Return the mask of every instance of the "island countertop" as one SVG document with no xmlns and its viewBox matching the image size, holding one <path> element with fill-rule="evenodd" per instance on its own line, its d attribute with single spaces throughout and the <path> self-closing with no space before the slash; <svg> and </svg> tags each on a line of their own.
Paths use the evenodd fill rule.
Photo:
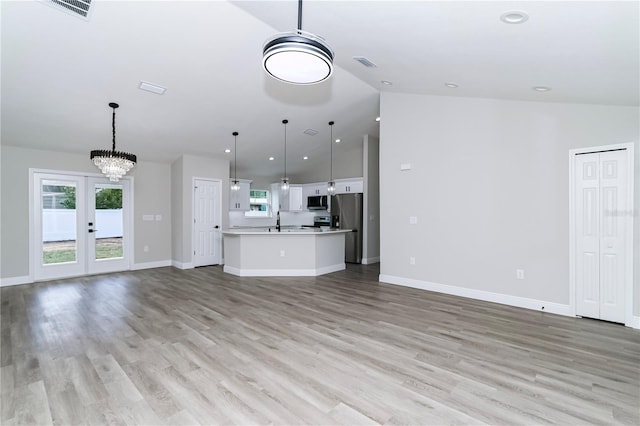
<svg viewBox="0 0 640 426">
<path fill-rule="evenodd" d="M 314 228 L 310 227 L 308 228 L 281 228 L 281 232 L 273 228 L 232 228 L 222 231 L 222 234 L 227 235 L 266 235 L 264 236 L 273 235 L 287 235 L 291 234 L 296 235 L 318 235 L 342 233 L 348 233 L 353 231 L 350 229 L 339 229 L 333 228 L 329 230 L 322 230 L 319 228 Z"/>
<path fill-rule="evenodd" d="M 316 276 L 345 269 L 345 234 L 354 231 L 337 229 L 329 230 L 322 230 L 318 228 L 310 228 L 292 227 L 283 229 L 279 232 L 272 228 L 233 228 L 222 232 L 224 236 L 224 272 L 240 276 Z"/>
</svg>

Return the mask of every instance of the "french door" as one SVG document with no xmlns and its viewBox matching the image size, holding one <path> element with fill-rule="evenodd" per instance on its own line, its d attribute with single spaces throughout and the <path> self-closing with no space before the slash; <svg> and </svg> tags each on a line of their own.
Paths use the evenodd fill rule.
<svg viewBox="0 0 640 426">
<path fill-rule="evenodd" d="M 111 182 L 105 178 L 56 173 L 44 173 L 34 172 L 33 176 L 32 259 L 35 280 L 44 280 L 83 275 L 118 271 L 130 269 L 131 236 L 130 223 L 131 206 L 130 180 L 126 178 L 118 182 Z"/>
</svg>

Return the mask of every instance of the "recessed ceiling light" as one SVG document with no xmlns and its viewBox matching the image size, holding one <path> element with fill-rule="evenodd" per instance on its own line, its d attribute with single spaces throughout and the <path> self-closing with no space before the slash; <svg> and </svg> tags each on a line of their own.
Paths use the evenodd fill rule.
<svg viewBox="0 0 640 426">
<path fill-rule="evenodd" d="M 551 91 L 551 89 L 550 87 L 540 86 L 534 86 L 532 89 L 539 92 L 546 92 Z"/>
<path fill-rule="evenodd" d="M 275 158 L 272 156 L 268 158 L 270 160 L 268 161 L 273 161 Z"/>
<path fill-rule="evenodd" d="M 528 20 L 528 13 L 521 11 L 507 11 L 500 16 L 500 20 L 508 24 L 518 24 L 523 23 Z"/>
<path fill-rule="evenodd" d="M 445 86 L 451 88 L 458 88 L 459 86 L 458 84 L 450 82 L 445 83 Z"/>
<path fill-rule="evenodd" d="M 224 151 L 225 153 L 229 153 L 232 151 L 229 149 L 225 149 Z"/>
<path fill-rule="evenodd" d="M 142 81 L 141 81 L 139 85 L 139 89 L 160 95 L 163 95 L 167 89 L 164 87 L 153 83 Z"/>
<path fill-rule="evenodd" d="M 340 140 L 339 138 L 335 140 L 336 143 L 340 143 L 341 142 L 341 138 Z"/>
<path fill-rule="evenodd" d="M 384 85 L 392 85 L 393 83 L 389 81 L 385 80 L 381 80 L 381 83 Z"/>
<path fill-rule="evenodd" d="M 304 160 L 308 160 L 309 157 L 308 156 L 304 156 L 303 159 Z"/>
<path fill-rule="evenodd" d="M 380 116 L 376 117 L 375 121 L 378 122 L 380 122 L 380 117 L 378 117 Z"/>
</svg>

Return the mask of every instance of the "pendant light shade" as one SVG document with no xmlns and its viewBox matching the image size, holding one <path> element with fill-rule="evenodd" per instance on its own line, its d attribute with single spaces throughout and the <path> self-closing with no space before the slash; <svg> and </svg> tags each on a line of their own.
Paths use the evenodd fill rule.
<svg viewBox="0 0 640 426">
<path fill-rule="evenodd" d="M 334 53 L 323 38 L 304 31 L 302 31 L 302 0 L 298 1 L 298 29 L 295 31 L 277 34 L 267 40 L 263 46 L 263 67 L 269 75 L 281 81 L 294 84 L 307 85 L 321 82 L 329 78 L 333 72 L 333 65 Z"/>
<path fill-rule="evenodd" d="M 289 180 L 287 176 L 286 165 L 286 154 L 287 140 L 286 138 L 287 134 L 287 130 L 286 132 L 288 120 L 284 119 L 282 122 L 284 126 L 284 175 L 282 179 L 281 180 L 281 187 L 280 187 L 282 192 L 287 192 L 289 189 Z"/>
<path fill-rule="evenodd" d="M 237 132 L 233 132 L 232 134 L 234 137 L 234 179 L 232 180 L 231 191 L 239 191 L 240 189 L 240 184 L 237 178 L 237 136 L 240 134 Z"/>
<path fill-rule="evenodd" d="M 109 103 L 109 107 L 113 108 L 112 119 L 112 150 L 94 150 L 90 152 L 90 158 L 93 162 L 110 181 L 117 182 L 130 170 L 134 167 L 137 161 L 136 155 L 124 152 L 116 151 L 115 120 L 115 110 L 120 106 L 116 103 Z"/>
<path fill-rule="evenodd" d="M 329 195 L 333 195 L 336 191 L 335 182 L 333 179 L 332 172 L 332 158 L 333 136 L 333 132 L 332 134 L 333 129 L 334 121 L 331 121 L 328 123 L 330 127 L 330 178 L 328 182 L 328 184 L 327 191 Z"/>
</svg>

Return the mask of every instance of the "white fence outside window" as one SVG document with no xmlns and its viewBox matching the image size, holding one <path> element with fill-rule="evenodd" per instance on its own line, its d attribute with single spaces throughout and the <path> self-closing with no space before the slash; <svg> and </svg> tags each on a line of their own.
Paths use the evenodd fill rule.
<svg viewBox="0 0 640 426">
<path fill-rule="evenodd" d="M 43 227 L 43 242 L 76 240 L 76 209 L 43 209 L 42 223 Z M 96 210 L 96 220 L 94 228 L 97 229 L 96 238 L 114 238 L 123 236 L 123 218 L 121 209 L 106 209 L 102 210 Z"/>
</svg>

